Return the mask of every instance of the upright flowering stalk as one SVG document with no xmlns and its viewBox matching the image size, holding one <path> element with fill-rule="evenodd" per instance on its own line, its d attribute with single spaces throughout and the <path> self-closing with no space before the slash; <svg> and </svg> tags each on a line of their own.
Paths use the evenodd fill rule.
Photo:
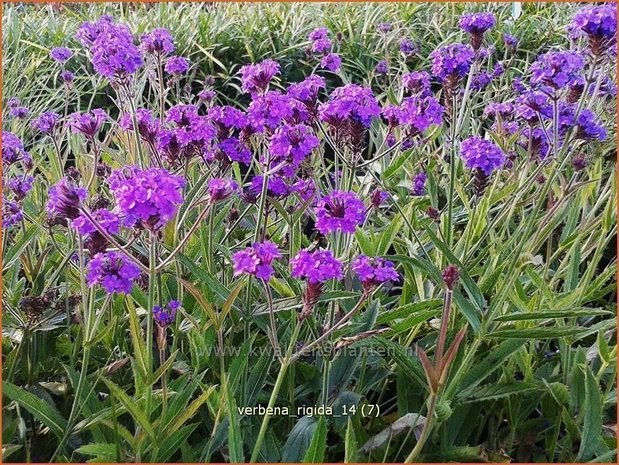
<svg viewBox="0 0 619 465">
<path fill-rule="evenodd" d="M 461 147 L 461 156 L 467 167 L 475 171 L 475 192 L 478 197 L 482 196 L 486 187 L 489 176 L 496 170 L 502 168 L 506 159 L 505 153 L 500 148 L 490 141 L 476 136 L 472 136 L 462 142 Z"/>
<path fill-rule="evenodd" d="M 617 31 L 617 10 L 615 4 L 608 4 L 604 5 L 593 5 L 582 8 L 575 14 L 568 28 L 571 37 L 576 38 L 580 36 L 587 36 L 589 50 L 594 57 L 597 57 L 607 53 L 609 57 L 613 55 L 613 49 L 616 53 Z"/>
<path fill-rule="evenodd" d="M 264 93 L 269 89 L 269 84 L 274 77 L 280 73 L 280 68 L 278 63 L 271 59 L 267 59 L 259 63 L 244 65 L 239 71 L 239 75 L 241 76 L 242 90 L 253 95 L 259 93 Z"/>
<path fill-rule="evenodd" d="M 484 33 L 495 25 L 496 21 L 494 14 L 490 13 L 475 13 L 473 14 L 466 14 L 462 15 L 459 21 L 459 24 L 462 29 L 470 34 L 471 38 L 471 45 L 475 51 L 479 50 L 483 42 Z"/>
<path fill-rule="evenodd" d="M 315 307 L 322 292 L 324 283 L 332 279 L 339 280 L 343 279 L 343 266 L 341 262 L 333 256 L 332 252 L 328 250 L 319 250 L 312 252 L 306 250 L 302 250 L 290 261 L 291 269 L 291 275 L 296 278 L 306 278 L 306 287 L 303 297 L 303 308 L 299 316 L 300 321 L 311 315 Z"/>
<path fill-rule="evenodd" d="M 470 46 L 457 43 L 443 46 L 433 51 L 430 55 L 432 62 L 432 74 L 442 82 L 444 94 L 443 99 L 445 107 L 451 112 L 456 89 L 463 78 L 468 75 L 475 56 L 475 53 Z"/>
<path fill-rule="evenodd" d="M 68 177 L 64 177 L 55 185 L 50 188 L 49 193 L 49 198 L 46 209 L 49 217 L 55 221 L 65 222 L 68 220 L 73 220 L 79 217 L 81 213 L 81 205 L 87 194 L 86 189 L 75 185 Z"/>
</svg>

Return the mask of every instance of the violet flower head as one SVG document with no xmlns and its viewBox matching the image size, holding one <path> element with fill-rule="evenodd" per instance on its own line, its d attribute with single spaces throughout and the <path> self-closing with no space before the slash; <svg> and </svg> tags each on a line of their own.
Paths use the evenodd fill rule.
<svg viewBox="0 0 619 465">
<path fill-rule="evenodd" d="M 471 85 L 471 89 L 474 91 L 480 91 L 486 88 L 492 81 L 493 75 L 485 71 L 482 71 L 473 78 Z"/>
<path fill-rule="evenodd" d="M 504 119 L 510 118 L 514 112 L 514 105 L 509 102 L 490 102 L 484 109 L 483 113 L 485 117 L 492 116 L 496 118 L 497 117 Z"/>
<path fill-rule="evenodd" d="M 316 229 L 324 235 L 334 231 L 340 231 L 346 233 L 354 233 L 357 226 L 364 223 L 366 216 L 366 209 L 363 203 L 354 192 L 338 191 L 333 191 L 318 202 L 316 209 Z"/>
<path fill-rule="evenodd" d="M 2 202 L 2 227 L 4 231 L 11 227 L 21 222 L 24 218 L 22 209 L 21 204 L 17 202 L 3 197 Z"/>
<path fill-rule="evenodd" d="M 11 117 L 12 117 L 20 119 L 24 119 L 28 116 L 30 112 L 28 108 L 23 106 L 16 106 L 11 108 L 10 109 L 9 113 Z"/>
<path fill-rule="evenodd" d="M 415 196 L 421 196 L 425 195 L 426 191 L 426 187 L 425 185 L 427 180 L 427 176 L 425 172 L 421 171 L 414 177 L 413 182 L 412 194 Z"/>
<path fill-rule="evenodd" d="M 395 120 L 390 123 L 396 122 L 399 126 L 407 126 L 407 135 L 410 137 L 420 134 L 432 125 L 441 125 L 443 121 L 442 117 L 444 109 L 435 98 L 430 96 L 424 97 L 411 96 L 404 99 L 401 105 L 394 108 L 392 116 Z"/>
<path fill-rule="evenodd" d="M 313 42 L 310 51 L 311 49 L 311 53 L 322 54 L 326 53 L 331 50 L 332 46 L 332 40 L 328 38 L 324 38 L 322 39 L 318 39 Z"/>
<path fill-rule="evenodd" d="M 580 139 L 589 140 L 598 140 L 602 141 L 607 139 L 607 132 L 604 126 L 600 124 L 598 119 L 594 112 L 589 109 L 585 108 L 581 112 L 577 119 L 577 124 L 576 137 Z"/>
<path fill-rule="evenodd" d="M 264 94 L 256 95 L 248 107 L 247 113 L 250 120 L 256 127 L 261 129 L 265 128 L 274 129 L 278 126 L 285 120 L 291 118 L 293 114 L 293 109 L 291 103 L 292 98 L 278 91 L 269 91 Z"/>
<path fill-rule="evenodd" d="M 16 98 L 17 97 L 12 97 L 7 101 L 6 106 L 9 108 L 14 108 L 20 105 L 21 103 L 20 99 Z"/>
<path fill-rule="evenodd" d="M 316 193 L 316 186 L 314 181 L 311 177 L 307 179 L 300 179 L 294 183 L 291 187 L 291 191 L 295 193 L 300 197 L 303 202 L 309 201 Z"/>
<path fill-rule="evenodd" d="M 385 22 L 383 22 L 378 24 L 377 29 L 379 32 L 385 34 L 392 30 L 393 26 L 391 23 Z"/>
<path fill-rule="evenodd" d="M 488 177 L 492 172 L 501 168 L 505 164 L 506 157 L 503 151 L 496 145 L 490 141 L 476 136 L 472 136 L 463 141 L 461 145 L 461 156 L 465 162 L 466 166 L 471 169 L 480 170 Z"/>
<path fill-rule="evenodd" d="M 70 219 L 72 220 L 81 215 L 80 209 L 83 201 L 87 195 L 86 188 L 79 187 L 72 183 L 69 178 L 65 177 L 49 189 L 49 198 L 46 209 L 50 218 L 55 218 L 63 220 Z"/>
<path fill-rule="evenodd" d="M 178 56 L 170 56 L 166 61 L 165 67 L 165 71 L 170 74 L 178 75 L 187 73 L 189 69 L 189 62 L 186 58 Z"/>
<path fill-rule="evenodd" d="M 410 39 L 406 38 L 402 38 L 399 43 L 399 51 L 407 57 L 411 56 L 417 53 L 418 52 L 418 48 L 414 42 Z"/>
<path fill-rule="evenodd" d="M 427 72 L 423 71 L 419 72 L 415 71 L 402 75 L 402 84 L 405 89 L 410 92 L 416 94 L 420 94 L 421 96 L 425 96 L 430 94 L 430 76 Z"/>
<path fill-rule="evenodd" d="M 121 169 L 115 170 L 109 177 L 109 186 L 115 198 L 116 204 L 115 212 L 121 216 L 127 226 L 139 226 L 152 230 L 158 230 L 174 217 L 178 208 L 183 201 L 182 192 L 185 182 L 182 177 L 173 175 L 164 169 L 152 168 L 143 170 L 135 166 L 128 166 Z"/>
<path fill-rule="evenodd" d="M 320 67 L 323 69 L 326 69 L 332 72 L 338 72 L 341 67 L 341 59 L 339 55 L 335 53 L 329 53 L 323 57 L 320 63 Z"/>
<path fill-rule="evenodd" d="M 215 91 L 208 89 L 204 89 L 198 93 L 198 98 L 200 101 L 207 102 L 211 102 L 215 99 L 216 95 Z"/>
<path fill-rule="evenodd" d="M 377 188 L 371 193 L 370 198 L 370 202 L 373 208 L 379 208 L 389 197 L 389 193 L 382 190 L 378 188 Z"/>
<path fill-rule="evenodd" d="M 272 266 L 272 262 L 276 259 L 281 258 L 281 254 L 276 244 L 270 241 L 256 242 L 252 246 L 233 254 L 232 259 L 234 272 L 234 276 L 246 273 L 254 276 L 265 281 L 269 281 L 275 272 Z"/>
<path fill-rule="evenodd" d="M 376 66 L 374 71 L 378 74 L 388 74 L 389 70 L 389 66 L 386 60 L 380 60 Z"/>
<path fill-rule="evenodd" d="M 110 294 L 115 293 L 127 294 L 131 293 L 133 283 L 140 275 L 140 269 L 123 254 L 115 251 L 102 253 L 98 253 L 89 261 L 86 279 L 89 287 L 99 284 Z"/>
<path fill-rule="evenodd" d="M 38 131 L 51 136 L 54 132 L 61 117 L 58 113 L 52 112 L 45 112 L 38 117 L 33 120 L 31 124 Z"/>
<path fill-rule="evenodd" d="M 181 305 L 179 301 L 173 300 L 163 307 L 161 306 L 153 306 L 153 318 L 156 324 L 161 328 L 166 328 L 174 323 L 176 316 L 177 311 Z"/>
<path fill-rule="evenodd" d="M 327 28 L 325 27 L 318 27 L 313 30 L 309 33 L 308 38 L 309 40 L 314 41 L 325 39 L 329 38 L 329 32 Z"/>
<path fill-rule="evenodd" d="M 267 91 L 270 82 L 275 76 L 280 74 L 280 67 L 278 63 L 271 59 L 267 59 L 257 64 L 249 64 L 242 66 L 238 73 L 241 77 L 242 85 L 242 90 L 247 93 L 253 94 L 258 93 L 263 93 Z"/>
<path fill-rule="evenodd" d="M 117 214 L 105 208 L 101 208 L 92 212 L 91 215 L 96 221 L 101 226 L 110 234 L 117 234 L 120 229 L 120 220 Z M 71 227 L 77 231 L 80 235 L 87 235 L 99 232 L 94 224 L 82 213 L 71 222 Z"/>
<path fill-rule="evenodd" d="M 283 177 L 277 175 L 267 176 L 267 195 L 270 197 L 283 197 L 289 195 L 291 188 Z M 259 175 L 252 178 L 250 186 L 250 191 L 257 197 L 261 195 L 263 187 L 264 176 Z"/>
<path fill-rule="evenodd" d="M 384 259 L 380 257 L 369 257 L 365 255 L 359 255 L 352 260 L 351 268 L 361 282 L 364 289 L 369 291 L 388 281 L 397 282 L 400 277 L 394 267 L 393 262 Z"/>
<path fill-rule="evenodd" d="M 519 41 L 519 39 L 513 36 L 508 34 L 504 34 L 503 37 L 503 41 L 505 45 L 508 49 L 514 50 L 518 47 Z"/>
<path fill-rule="evenodd" d="M 465 14 L 460 17 L 459 24 L 460 27 L 471 35 L 471 42 L 474 50 L 478 50 L 481 46 L 484 33 L 495 25 L 496 21 L 494 14 L 486 12 L 482 13 Z"/>
<path fill-rule="evenodd" d="M 10 180 L 7 183 L 9 190 L 13 192 L 16 200 L 20 200 L 24 199 L 27 193 L 32 189 L 34 181 L 34 177 L 26 174 L 21 174 Z"/>
<path fill-rule="evenodd" d="M 299 278 L 304 278 L 311 284 L 321 284 L 332 279 L 340 280 L 343 279 L 343 266 L 341 262 L 335 258 L 330 250 L 317 250 L 313 252 L 306 250 L 300 250 L 294 258 L 290 260 L 291 272 L 292 277 Z"/>
<path fill-rule="evenodd" d="M 13 133 L 6 131 L 2 131 L 2 161 L 5 166 L 8 166 L 19 161 L 28 163 L 31 159 L 30 155 L 25 150 L 22 141 Z"/>
<path fill-rule="evenodd" d="M 141 49 L 147 53 L 163 55 L 167 55 L 173 53 L 175 49 L 173 38 L 169 30 L 164 28 L 156 28 L 141 37 L 141 43 L 140 45 Z"/>
<path fill-rule="evenodd" d="M 455 43 L 437 48 L 430 55 L 432 62 L 432 71 L 433 75 L 442 81 L 449 80 L 457 81 L 467 75 L 469 71 L 475 55 L 473 49 L 467 45 Z"/>
<path fill-rule="evenodd" d="M 314 134 L 311 128 L 303 124 L 293 125 L 284 124 L 276 129 L 269 141 L 269 149 L 271 156 L 271 161 L 273 165 L 277 165 L 281 163 L 288 162 L 295 168 L 299 166 L 305 158 L 307 158 L 316 147 L 318 147 L 320 141 Z M 267 162 L 263 158 L 262 163 Z"/>
<path fill-rule="evenodd" d="M 320 105 L 320 115 L 322 120 L 336 127 L 346 120 L 352 120 L 357 122 L 368 129 L 373 119 L 379 116 L 381 112 L 381 108 L 372 92 L 370 88 L 364 87 L 354 84 L 348 84 L 344 86 L 337 88 L 331 93 L 329 101 Z"/>
<path fill-rule="evenodd" d="M 302 81 L 298 83 L 291 84 L 288 89 L 288 95 L 304 103 L 310 103 L 316 100 L 321 89 L 325 89 L 326 85 L 324 78 L 315 74 L 311 74 Z"/>
<path fill-rule="evenodd" d="M 55 61 L 59 63 L 64 63 L 70 59 L 73 55 L 73 51 L 65 47 L 55 47 L 50 52 L 50 57 Z"/>
<path fill-rule="evenodd" d="M 153 116 L 151 111 L 143 108 L 136 109 L 136 118 L 138 125 L 138 130 L 141 138 L 149 144 L 155 144 L 161 127 L 159 119 Z M 133 116 L 129 113 L 124 113 L 120 120 L 119 124 L 122 129 L 126 131 L 130 131 L 134 130 L 133 123 Z"/>
<path fill-rule="evenodd" d="M 75 77 L 74 73 L 71 72 L 66 70 L 62 70 L 58 75 L 59 79 L 65 84 L 69 84 L 73 82 Z"/>
<path fill-rule="evenodd" d="M 239 138 L 233 136 L 225 139 L 217 144 L 217 147 L 220 151 L 228 160 L 248 165 L 252 162 L 252 153 L 249 147 L 244 143 L 239 140 Z"/>
<path fill-rule="evenodd" d="M 104 123 L 109 120 L 109 117 L 105 111 L 101 109 L 94 109 L 91 111 L 83 114 L 75 113 L 69 115 L 68 123 L 73 133 L 81 133 L 92 140 L 99 131 Z"/>
<path fill-rule="evenodd" d="M 530 66 L 531 74 L 531 85 L 545 85 L 557 89 L 561 89 L 577 81 L 579 77 L 579 73 L 584 65 L 584 59 L 579 53 L 571 51 L 557 51 L 553 52 L 548 52 L 539 56 L 537 60 Z"/>
<path fill-rule="evenodd" d="M 589 47 L 592 53 L 597 56 L 616 46 L 617 36 L 617 14 L 616 5 L 612 4 L 607 4 L 603 5 L 593 5 L 582 8 L 575 14 L 568 28 L 571 36 L 576 37 L 580 35 L 586 35 L 589 41 Z"/>
<path fill-rule="evenodd" d="M 237 183 L 233 180 L 228 178 L 216 178 L 208 181 L 208 190 L 210 198 L 210 202 L 213 203 L 224 200 L 231 196 L 233 194 L 238 191 L 239 187 Z"/>
</svg>

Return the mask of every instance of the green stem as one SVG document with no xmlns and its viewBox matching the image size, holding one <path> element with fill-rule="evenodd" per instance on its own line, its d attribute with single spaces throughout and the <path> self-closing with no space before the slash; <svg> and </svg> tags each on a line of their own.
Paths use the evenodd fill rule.
<svg viewBox="0 0 619 465">
<path fill-rule="evenodd" d="M 149 237 L 149 281 L 148 300 L 146 322 L 146 360 L 147 374 L 146 399 L 146 415 L 150 420 L 152 398 L 153 355 L 152 357 L 153 345 L 153 315 L 152 310 L 155 305 L 156 279 L 157 272 L 156 269 L 156 234 L 151 230 Z"/>
<path fill-rule="evenodd" d="M 405 461 L 405 463 L 415 463 L 417 460 L 431 434 L 435 421 L 435 410 L 437 399 L 437 394 L 433 393 L 430 396 L 428 410 L 425 422 L 420 437 L 415 446 Z"/>
</svg>

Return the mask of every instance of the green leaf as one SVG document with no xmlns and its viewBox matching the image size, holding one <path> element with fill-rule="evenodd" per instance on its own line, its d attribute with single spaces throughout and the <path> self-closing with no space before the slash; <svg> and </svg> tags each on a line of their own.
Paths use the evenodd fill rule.
<svg viewBox="0 0 619 465">
<path fill-rule="evenodd" d="M 300 463 L 310 445 L 310 444 L 318 425 L 315 418 L 304 416 L 297 421 L 290 433 L 284 446 L 282 461 L 288 463 L 293 462 Z"/>
<path fill-rule="evenodd" d="M 119 401 L 128 411 L 136 422 L 149 436 L 153 441 L 157 440 L 155 431 L 145 412 L 141 410 L 136 403 L 128 396 L 124 390 L 111 381 L 105 378 L 102 378 L 110 390 Z"/>
<path fill-rule="evenodd" d="M 310 444 L 304 456 L 303 461 L 305 463 L 320 463 L 324 462 L 324 458 L 327 444 L 326 445 L 327 435 L 327 425 L 324 416 L 319 416 L 318 424 L 313 436 Z"/>
<path fill-rule="evenodd" d="M 348 417 L 347 422 L 347 426 L 345 436 L 345 454 L 344 463 L 353 463 L 357 462 L 357 451 L 358 447 L 355 434 L 355 429 L 352 422 L 352 418 Z"/>
<path fill-rule="evenodd" d="M 195 422 L 195 424 L 186 425 L 166 436 L 159 446 L 158 453 L 156 459 L 157 462 L 164 463 L 168 462 L 172 456 L 179 448 L 182 444 L 186 443 L 188 438 L 199 424 Z"/>
<path fill-rule="evenodd" d="M 238 427 L 239 423 L 237 406 L 233 396 L 228 392 L 227 396 L 228 413 L 230 420 L 230 425 L 228 429 L 228 451 L 230 455 L 230 463 L 244 463 L 243 442 L 241 436 L 241 428 Z"/>
<path fill-rule="evenodd" d="M 538 388 L 537 384 L 530 383 L 516 383 L 513 382 L 509 383 L 501 383 L 484 386 L 475 391 L 470 398 L 464 400 L 463 402 L 481 402 L 490 400 L 494 400 L 520 394 L 534 390 Z"/>
<path fill-rule="evenodd" d="M 164 428 L 165 433 L 168 434 L 179 429 L 183 425 L 190 419 L 191 419 L 200 407 L 210 396 L 215 390 L 215 386 L 212 386 L 205 391 L 188 406 L 182 411 L 177 413 L 179 414 L 176 418 L 172 419 L 170 423 Z"/>
<path fill-rule="evenodd" d="M 584 417 L 581 435 L 580 448 L 575 461 L 580 462 L 590 460 L 596 456 L 600 445 L 602 432 L 602 421 L 603 417 L 601 393 L 599 385 L 595 377 L 587 365 L 579 367 L 585 374 L 585 399 L 584 403 L 581 407 L 584 411 Z"/>
<path fill-rule="evenodd" d="M 548 311 L 525 313 L 516 313 L 500 316 L 494 319 L 494 321 L 514 321 L 537 320 L 577 317 L 583 317 L 612 314 L 613 313 L 602 309 L 598 309 L 582 307 L 583 308 L 553 311 Z"/>
<path fill-rule="evenodd" d="M 22 388 L 5 381 L 2 382 L 2 391 L 8 398 L 17 402 L 32 414 L 38 420 L 60 438 L 62 438 L 68 426 L 67 422 L 54 407 L 38 397 Z"/>
<path fill-rule="evenodd" d="M 93 456 L 99 461 L 117 462 L 117 449 L 116 444 L 106 443 L 89 443 L 80 447 L 75 451 L 83 455 Z"/>
<path fill-rule="evenodd" d="M 496 331 L 487 335 L 487 337 L 501 339 L 544 339 L 579 335 L 581 333 L 590 331 L 590 328 L 570 327 L 536 327 L 532 328 L 510 329 Z"/>
<path fill-rule="evenodd" d="M 418 359 L 410 356 L 402 346 L 388 339 L 381 337 L 374 337 L 373 341 L 384 348 L 391 357 L 398 365 L 405 375 L 415 382 L 417 388 L 427 389 L 427 383 L 424 371 Z"/>
</svg>

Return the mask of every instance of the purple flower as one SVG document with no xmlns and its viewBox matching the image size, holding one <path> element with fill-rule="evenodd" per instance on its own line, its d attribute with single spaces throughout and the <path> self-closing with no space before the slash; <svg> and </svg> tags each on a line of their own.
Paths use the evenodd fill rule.
<svg viewBox="0 0 619 465">
<path fill-rule="evenodd" d="M 387 74 L 389 71 L 389 66 L 386 60 L 382 60 L 380 61 L 379 61 L 375 68 L 375 72 L 378 74 Z"/>
<path fill-rule="evenodd" d="M 144 63 L 139 49 L 133 42 L 134 38 L 127 26 L 115 24 L 113 18 L 104 15 L 95 23 L 84 22 L 78 31 L 77 37 L 83 45 L 89 48 L 91 56 L 91 62 L 98 73 L 110 79 L 123 78 L 127 75 L 135 73 Z"/>
<path fill-rule="evenodd" d="M 438 125 L 442 124 L 443 107 L 438 103 L 436 99 L 430 96 L 422 98 L 416 96 L 412 96 L 404 99 L 401 105 L 397 107 L 387 107 L 383 112 L 392 126 L 397 125 L 408 126 L 408 136 L 411 137 L 421 133 L 427 129 L 433 124 Z"/>
<path fill-rule="evenodd" d="M 486 88 L 492 81 L 493 75 L 487 72 L 483 71 L 475 76 L 471 84 L 471 89 L 474 91 L 480 91 Z"/>
<path fill-rule="evenodd" d="M 3 196 L 2 203 L 2 228 L 5 230 L 22 221 L 24 217 L 21 205 L 17 202 L 10 200 Z"/>
<path fill-rule="evenodd" d="M 211 203 L 213 203 L 227 199 L 229 197 L 238 190 L 238 184 L 234 180 L 227 178 L 216 178 L 208 181 L 208 190 L 210 198 Z"/>
<path fill-rule="evenodd" d="M 395 270 L 393 262 L 384 259 L 380 257 L 370 257 L 363 255 L 359 255 L 352 260 L 351 268 L 361 282 L 364 289 L 371 290 L 383 283 L 390 281 L 397 282 L 400 278 L 398 273 Z"/>
<path fill-rule="evenodd" d="M 503 36 L 503 40 L 506 47 L 513 50 L 517 48 L 519 41 L 517 38 L 508 34 L 504 34 Z"/>
<path fill-rule="evenodd" d="M 151 111 L 143 108 L 136 109 L 136 119 L 138 123 L 138 130 L 141 138 L 150 144 L 155 144 L 160 130 L 160 121 L 152 115 Z M 124 113 L 119 122 L 120 127 L 126 131 L 130 131 L 134 130 L 133 123 L 133 116 L 129 113 Z"/>
<path fill-rule="evenodd" d="M 440 47 L 433 51 L 430 55 L 432 62 L 432 71 L 433 75 L 444 81 L 448 79 L 459 80 L 468 74 L 475 55 L 474 51 L 470 46 L 456 43 Z"/>
<path fill-rule="evenodd" d="M 134 280 L 140 276 L 140 270 L 135 264 L 131 262 L 121 253 L 112 251 L 103 253 L 97 253 L 88 264 L 87 281 L 90 288 L 99 283 L 108 293 L 118 293 L 127 294 L 131 293 Z"/>
<path fill-rule="evenodd" d="M 170 74 L 184 74 L 188 71 L 189 67 L 189 61 L 183 57 L 175 56 L 170 56 L 166 61 L 165 67 L 165 71 Z"/>
<path fill-rule="evenodd" d="M 278 249 L 276 244 L 270 241 L 255 242 L 252 246 L 233 254 L 232 258 L 234 273 L 234 277 L 243 273 L 247 273 L 265 281 L 269 281 L 275 272 L 272 266 L 273 260 L 281 258 L 281 254 Z"/>
<path fill-rule="evenodd" d="M 94 138 L 102 126 L 109 118 L 105 111 L 101 109 L 94 109 L 91 111 L 83 114 L 75 113 L 69 115 L 68 123 L 73 133 L 81 133 L 90 138 Z"/>
<path fill-rule="evenodd" d="M 549 142 L 546 136 L 546 132 L 540 127 L 530 128 L 532 127 L 526 127 L 523 131 L 521 140 L 519 141 L 519 145 L 529 152 L 532 156 L 536 156 L 543 160 L 548 156 L 549 150 Z"/>
<path fill-rule="evenodd" d="M 514 109 L 514 105 L 508 102 L 504 103 L 498 102 L 491 102 L 485 107 L 484 112 L 484 116 L 489 116 L 500 117 L 504 119 L 508 118 L 513 116 Z"/>
<path fill-rule="evenodd" d="M 413 72 L 402 75 L 402 84 L 405 89 L 412 93 L 416 94 L 420 94 L 422 96 L 427 96 L 430 92 L 430 75 L 424 71 L 419 72 Z"/>
<path fill-rule="evenodd" d="M 426 187 L 425 186 L 427 178 L 426 173 L 422 171 L 417 174 L 414 178 L 413 183 L 413 187 L 412 191 L 413 195 L 417 196 L 421 196 L 425 195 L 426 191 Z"/>
<path fill-rule="evenodd" d="M 7 102 L 7 107 L 10 108 L 14 108 L 20 105 L 21 101 L 17 98 L 15 97 L 11 97 Z"/>
<path fill-rule="evenodd" d="M 332 43 L 331 39 L 327 38 L 323 39 L 319 39 L 313 42 L 311 49 L 310 49 L 312 53 L 323 54 L 327 52 L 331 49 L 332 45 Z"/>
<path fill-rule="evenodd" d="M 74 185 L 68 177 L 64 177 L 55 185 L 49 189 L 49 198 L 46 209 L 50 217 L 64 220 L 69 219 L 73 220 L 81 214 L 80 209 L 82 201 L 86 198 L 87 193 L 85 188 Z"/>
<path fill-rule="evenodd" d="M 72 83 L 75 77 L 74 73 L 71 72 L 66 70 L 64 70 L 59 73 L 59 79 L 63 82 L 67 84 Z"/>
<path fill-rule="evenodd" d="M 340 231 L 346 233 L 355 233 L 355 227 L 364 223 L 366 216 L 366 209 L 363 203 L 354 192 L 334 191 L 319 201 L 316 207 L 316 228 L 324 235 L 334 231 Z"/>
<path fill-rule="evenodd" d="M 505 73 L 505 67 L 503 63 L 501 62 L 497 62 L 494 67 L 492 73 L 492 77 L 498 77 Z"/>
<path fill-rule="evenodd" d="M 546 117 L 552 117 L 552 106 L 548 97 L 545 93 L 537 91 L 529 91 L 521 95 L 516 99 L 515 112 L 516 116 L 523 119 L 532 124 L 539 122 L 539 118 L 538 113 Z"/>
<path fill-rule="evenodd" d="M 275 175 L 267 177 L 267 195 L 271 197 L 280 197 L 287 196 L 290 192 L 290 186 L 286 182 L 283 177 Z M 260 196 L 262 192 L 264 176 L 259 175 L 252 178 L 250 186 L 250 191 L 256 196 Z"/>
<path fill-rule="evenodd" d="M 154 53 L 162 55 L 167 55 L 175 51 L 175 47 L 172 36 L 169 30 L 164 28 L 157 28 L 142 36 L 141 41 L 141 49 L 148 53 Z"/>
<path fill-rule="evenodd" d="M 73 51 L 65 47 L 55 47 L 50 52 L 50 57 L 54 60 L 59 63 L 63 63 L 70 59 L 73 55 Z"/>
<path fill-rule="evenodd" d="M 320 89 L 324 89 L 326 86 L 324 78 L 314 74 L 312 74 L 299 83 L 291 84 L 288 89 L 288 95 L 302 102 L 307 103 L 314 102 L 317 98 Z"/>
<path fill-rule="evenodd" d="M 10 132 L 6 131 L 2 131 L 2 161 L 4 165 L 8 166 L 19 161 L 29 163 L 31 159 L 30 155 L 25 150 L 22 141 L 17 136 Z"/>
<path fill-rule="evenodd" d="M 322 69 L 326 69 L 332 72 L 336 72 L 340 69 L 341 65 L 341 59 L 339 55 L 335 53 L 329 53 L 323 57 L 320 63 L 320 66 Z"/>
<path fill-rule="evenodd" d="M 250 149 L 236 137 L 233 136 L 225 139 L 216 145 L 229 160 L 234 161 L 248 165 L 251 163 L 252 157 L 252 153 Z"/>
<path fill-rule="evenodd" d="M 211 102 L 216 97 L 216 93 L 212 90 L 211 90 L 206 89 L 199 92 L 198 95 L 199 100 L 200 100 L 204 102 Z"/>
<path fill-rule="evenodd" d="M 116 212 L 123 217 L 126 226 L 141 226 L 147 229 L 158 230 L 174 217 L 180 204 L 183 202 L 182 191 L 186 181 L 181 177 L 175 176 L 163 169 L 153 168 L 142 170 L 135 166 L 128 166 L 121 169 L 116 170 L 109 176 L 109 184 L 116 201 Z"/>
<path fill-rule="evenodd" d="M 335 127 L 340 126 L 344 121 L 351 120 L 358 122 L 366 128 L 370 126 L 373 119 L 381 114 L 381 109 L 370 88 L 364 87 L 354 84 L 348 84 L 344 86 L 337 88 L 331 93 L 330 100 L 319 107 L 321 119 Z"/>
<path fill-rule="evenodd" d="M 531 83 L 535 85 L 545 85 L 557 89 L 563 88 L 578 80 L 580 71 L 584 65 L 584 59 L 580 54 L 570 51 L 559 51 L 555 52 L 550 52 L 540 55 L 536 61 L 531 65 L 530 69 L 532 73 Z"/>
<path fill-rule="evenodd" d="M 315 28 L 308 36 L 308 40 L 315 41 L 329 38 L 329 32 L 327 28 L 325 27 L 318 27 L 320 28 Z"/>
<path fill-rule="evenodd" d="M 34 177 L 24 174 L 16 176 L 14 179 L 9 180 L 7 184 L 9 189 L 14 193 L 16 200 L 22 200 L 26 195 L 32 188 L 34 181 Z"/>
<path fill-rule="evenodd" d="M 12 117 L 20 119 L 25 119 L 29 114 L 29 109 L 26 107 L 20 106 L 16 106 L 11 108 L 10 109 L 9 113 L 11 117 Z"/>
<path fill-rule="evenodd" d="M 474 50 L 478 50 L 481 46 L 484 33 L 495 25 L 496 21 L 494 14 L 485 12 L 485 13 L 466 14 L 462 15 L 459 21 L 460 27 L 471 35 L 471 42 Z"/>
<path fill-rule="evenodd" d="M 589 46 L 594 55 L 600 54 L 607 50 L 616 46 L 617 23 L 617 16 L 616 5 L 612 4 L 607 4 L 603 5 L 593 5 L 582 8 L 575 14 L 568 28 L 571 36 L 574 37 L 585 34 L 589 40 Z"/>
<path fill-rule="evenodd" d="M 306 179 L 301 179 L 295 182 L 292 186 L 291 190 L 299 195 L 299 196 L 303 202 L 306 202 L 312 198 L 316 193 L 316 188 L 314 180 L 310 178 Z"/>
<path fill-rule="evenodd" d="M 297 278 L 306 278 L 309 284 L 320 284 L 332 279 L 340 280 L 343 279 L 343 266 L 341 262 L 334 257 L 332 252 L 328 250 L 318 250 L 311 252 L 302 249 L 290 262 L 291 268 L 291 276 Z"/>
<path fill-rule="evenodd" d="M 402 38 L 399 43 L 399 48 L 400 52 L 406 56 L 410 56 L 416 53 L 417 53 L 418 49 L 414 42 L 411 40 L 407 38 Z"/>
<path fill-rule="evenodd" d="M 278 91 L 269 91 L 264 94 L 256 95 L 249 106 L 247 112 L 249 119 L 256 127 L 273 129 L 280 125 L 285 120 L 292 117 L 293 111 L 290 104 L 292 99 L 288 96 L 283 94 Z"/>
<path fill-rule="evenodd" d="M 118 234 L 120 227 L 120 219 L 116 214 L 104 208 L 100 208 L 92 212 L 91 215 L 97 222 L 100 225 L 110 234 Z M 97 229 L 93 223 L 82 213 L 71 222 L 71 227 L 76 230 L 79 234 L 86 235 L 97 233 Z"/>
<path fill-rule="evenodd" d="M 37 130 L 47 135 L 52 135 L 54 131 L 61 116 L 57 113 L 53 112 L 46 112 L 37 117 L 32 122 L 32 126 Z"/>
<path fill-rule="evenodd" d="M 380 190 L 382 189 L 377 188 L 371 193 L 370 197 L 370 201 L 372 205 L 372 207 L 377 208 L 378 208 L 389 198 L 389 194 L 387 192 Z"/>
<path fill-rule="evenodd" d="M 243 93 L 244 92 L 252 94 L 266 92 L 273 77 L 280 74 L 280 67 L 278 63 L 271 59 L 267 59 L 257 64 L 251 64 L 245 65 L 238 71 L 241 77 Z"/>
<path fill-rule="evenodd" d="M 392 27 L 393 27 L 391 23 L 384 22 L 378 24 L 377 28 L 379 32 L 385 34 L 391 31 Z"/>
<path fill-rule="evenodd" d="M 271 156 L 271 163 L 275 165 L 285 162 L 289 162 L 293 167 L 298 167 L 305 158 L 319 145 L 320 141 L 313 133 L 311 127 L 302 124 L 296 125 L 283 125 L 276 129 L 269 142 L 269 149 Z M 267 160 L 262 159 L 263 163 Z"/>
<path fill-rule="evenodd" d="M 607 136 L 607 130 L 599 122 L 596 115 L 589 109 L 584 108 L 581 112 L 577 120 L 577 128 L 576 137 L 585 140 L 606 140 Z"/>
<path fill-rule="evenodd" d="M 481 170 L 488 177 L 493 171 L 501 168 L 505 162 L 506 158 L 504 153 L 500 148 L 490 141 L 476 136 L 472 136 L 463 141 L 461 145 L 461 156 L 465 162 L 466 166 L 471 169 Z"/>
<path fill-rule="evenodd" d="M 153 306 L 153 317 L 156 324 L 161 328 L 165 328 L 173 324 L 175 320 L 177 310 L 181 305 L 180 301 L 172 300 L 165 307 L 157 306 Z"/>
</svg>

